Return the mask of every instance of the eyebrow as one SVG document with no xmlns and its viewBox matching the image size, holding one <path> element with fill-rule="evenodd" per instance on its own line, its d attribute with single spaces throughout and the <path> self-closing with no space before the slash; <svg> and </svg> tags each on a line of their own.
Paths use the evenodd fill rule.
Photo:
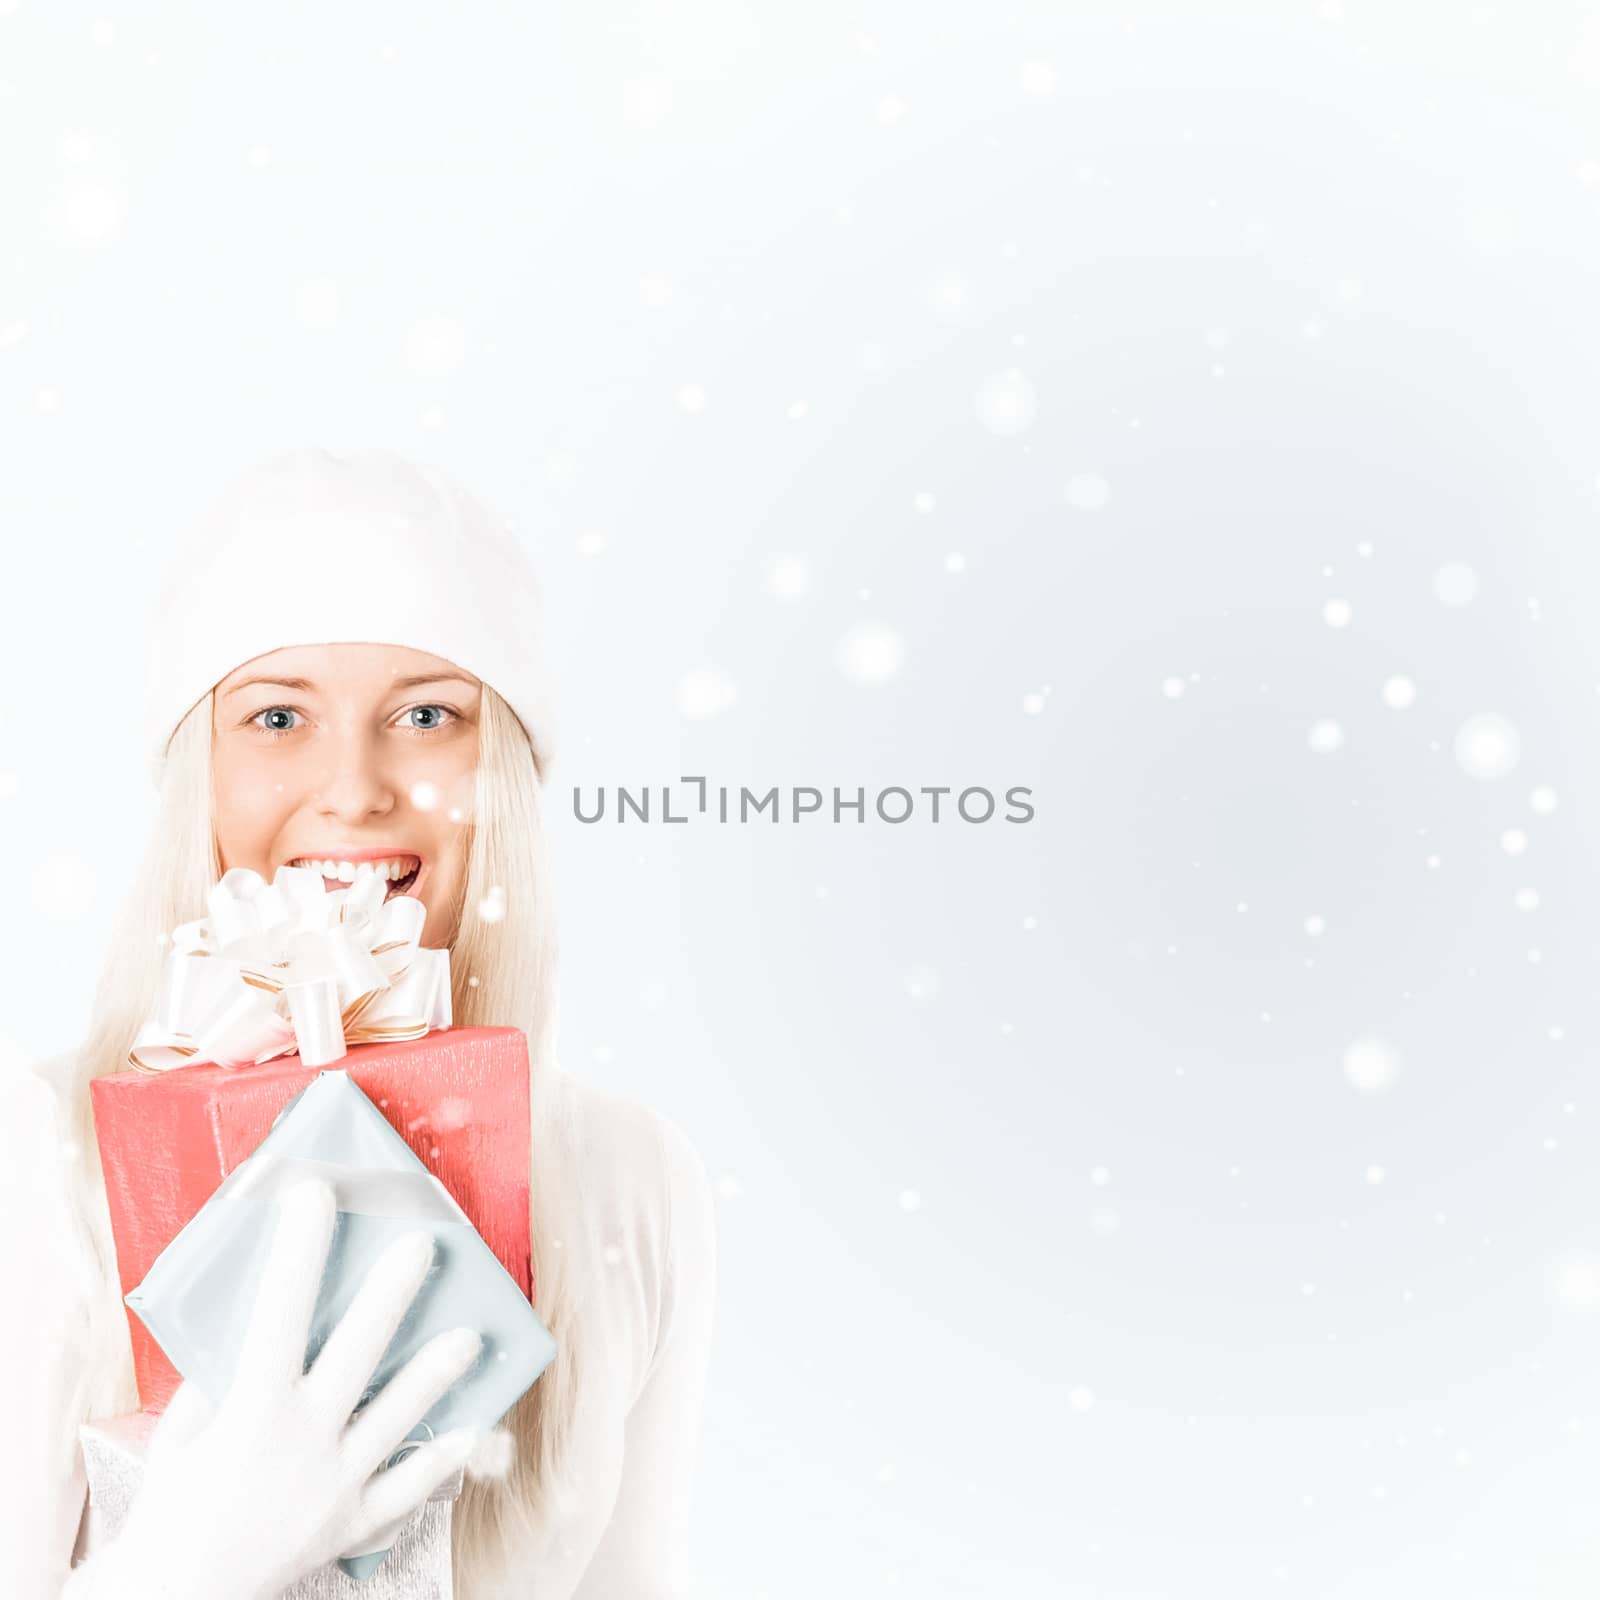
<svg viewBox="0 0 1600 1600">
<path fill-rule="evenodd" d="M 316 685 L 309 678 L 256 676 L 235 683 L 222 692 L 224 698 L 253 686 L 272 686 L 300 692 L 316 692 Z M 477 681 L 458 673 L 422 674 L 394 678 L 389 686 L 393 689 L 405 689 L 438 682 L 459 682 L 470 687 L 478 687 Z"/>
</svg>

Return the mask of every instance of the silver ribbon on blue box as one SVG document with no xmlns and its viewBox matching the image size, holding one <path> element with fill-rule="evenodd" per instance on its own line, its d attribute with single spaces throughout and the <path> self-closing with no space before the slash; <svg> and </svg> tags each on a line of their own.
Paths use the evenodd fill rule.
<svg viewBox="0 0 1600 1600">
<path fill-rule="evenodd" d="M 339 1213 L 313 1317 L 306 1361 L 312 1361 L 350 1304 L 374 1261 L 395 1236 L 422 1227 L 435 1237 L 435 1262 L 372 1378 L 368 1394 L 375 1394 L 428 1339 L 459 1326 L 475 1327 L 484 1341 L 478 1361 L 427 1413 L 388 1465 L 433 1436 L 468 1424 L 495 1427 L 555 1357 L 557 1346 L 530 1302 L 450 1194 L 345 1070 L 323 1070 L 282 1111 L 257 1149 L 226 1177 L 210 1199 L 159 1255 L 140 1284 L 125 1296 L 176 1369 L 215 1405 L 225 1397 L 254 1307 L 255 1291 L 277 1223 L 276 1197 L 299 1180 L 318 1177 L 333 1186 Z M 382 1563 L 386 1550 L 348 1555 L 337 1564 L 353 1578 L 364 1578 Z"/>
</svg>

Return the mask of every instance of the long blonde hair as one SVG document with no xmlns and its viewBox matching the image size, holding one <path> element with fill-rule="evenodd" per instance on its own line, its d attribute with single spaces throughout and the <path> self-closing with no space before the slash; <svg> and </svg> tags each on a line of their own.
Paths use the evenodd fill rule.
<svg viewBox="0 0 1600 1600">
<path fill-rule="evenodd" d="M 451 967 L 454 1024 L 515 1026 L 527 1035 L 532 1072 L 530 1220 L 536 1308 L 559 1348 L 555 1359 L 503 1421 L 516 1447 L 504 1477 L 469 1477 L 454 1509 L 452 1541 L 456 1593 L 461 1600 L 483 1600 L 501 1592 L 515 1565 L 523 1573 L 559 1540 L 559 1514 L 574 1492 L 573 1424 L 595 1352 L 589 1215 L 574 1140 L 572 1083 L 555 1059 L 557 935 L 546 852 L 539 768 L 522 724 L 488 684 L 483 685 L 476 784 L 464 887 L 454 911 Z M 206 894 L 221 873 L 212 821 L 210 692 L 181 721 L 169 746 L 156 825 L 99 985 L 97 1006 L 84 1044 L 57 1068 L 70 1139 L 78 1151 L 70 1212 L 90 1272 L 89 1355 L 79 1380 L 73 1421 L 98 1419 L 138 1410 L 126 1308 L 122 1301 L 89 1092 L 91 1079 L 127 1070 L 127 1053 L 156 996 L 167 933 L 203 912 Z M 504 889 L 503 916 L 487 922 L 476 911 L 493 885 Z"/>
</svg>

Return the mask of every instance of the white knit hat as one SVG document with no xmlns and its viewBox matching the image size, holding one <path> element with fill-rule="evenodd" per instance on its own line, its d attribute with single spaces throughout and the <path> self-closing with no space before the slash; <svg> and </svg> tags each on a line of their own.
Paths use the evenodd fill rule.
<svg viewBox="0 0 1600 1600">
<path fill-rule="evenodd" d="M 531 738 L 542 779 L 554 748 L 538 591 L 522 551 L 477 501 L 438 472 L 382 448 L 333 451 L 309 445 L 285 451 L 245 470 L 230 482 L 197 536 L 176 559 L 151 616 L 145 707 L 153 774 L 159 786 L 172 731 L 199 699 L 236 668 L 280 647 L 364 641 L 409 647 L 447 659 L 489 685 L 511 706 Z"/>
</svg>

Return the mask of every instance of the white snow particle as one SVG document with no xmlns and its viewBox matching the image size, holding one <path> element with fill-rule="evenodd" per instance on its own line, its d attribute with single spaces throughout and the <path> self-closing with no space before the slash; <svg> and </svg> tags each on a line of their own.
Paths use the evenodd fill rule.
<svg viewBox="0 0 1600 1600">
<path fill-rule="evenodd" d="M 1110 487 L 1106 479 L 1097 473 L 1086 472 L 1074 475 L 1066 484 L 1064 494 L 1067 503 L 1075 509 L 1082 511 L 1096 511 L 1103 508 L 1109 501 L 1111 494 Z"/>
<path fill-rule="evenodd" d="M 1380 1037 L 1366 1036 L 1353 1041 L 1344 1052 L 1342 1065 L 1345 1077 L 1352 1087 L 1363 1093 L 1385 1092 L 1393 1083 L 1399 1067 L 1399 1054 L 1392 1044 Z"/>
<path fill-rule="evenodd" d="M 1521 753 L 1520 738 L 1515 727 L 1505 717 L 1492 713 L 1483 713 L 1469 718 L 1461 724 L 1455 736 L 1454 753 L 1457 765 L 1470 776 L 1480 781 L 1494 781 L 1504 777 L 1516 767 Z"/>
<path fill-rule="evenodd" d="M 1417 692 L 1415 682 L 1410 678 L 1400 674 L 1386 679 L 1381 691 L 1383 701 L 1390 709 L 1401 710 L 1406 709 L 1414 704 Z"/>
<path fill-rule="evenodd" d="M 1433 585 L 1435 594 L 1440 603 L 1448 607 L 1457 608 L 1469 605 L 1477 595 L 1479 584 L 1478 577 L 1474 569 L 1462 563 L 1449 563 L 1438 568 L 1434 575 Z"/>
<path fill-rule="evenodd" d="M 440 1133 L 454 1132 L 464 1127 L 471 1117 L 471 1107 L 468 1099 L 453 1096 L 441 1100 L 432 1112 L 431 1121 L 433 1128 Z"/>
<path fill-rule="evenodd" d="M 1558 808 L 1559 798 L 1555 790 L 1547 785 L 1539 785 L 1530 792 L 1528 799 L 1531 809 L 1538 815 L 1549 815 Z"/>
<path fill-rule="evenodd" d="M 1522 829 L 1512 828 L 1503 831 L 1500 837 L 1501 848 L 1508 855 L 1521 855 L 1526 851 L 1528 844 L 1528 836 Z"/>
<path fill-rule="evenodd" d="M 1556 1257 L 1546 1270 L 1546 1284 L 1548 1293 L 1560 1303 L 1572 1307 L 1590 1307 L 1600 1303 L 1600 1256 L 1589 1250 L 1569 1250 Z"/>
<path fill-rule="evenodd" d="M 974 397 L 975 414 L 980 425 L 989 432 L 1000 435 L 1009 435 L 1026 431 L 1034 422 L 1037 410 L 1037 397 L 1032 382 L 1015 367 L 987 375 L 980 383 Z"/>
<path fill-rule="evenodd" d="M 1326 754 L 1338 751 L 1346 741 L 1343 727 L 1335 719 L 1321 719 L 1312 725 L 1308 733 L 1308 746 L 1314 753 Z"/>
<path fill-rule="evenodd" d="M 773 597 L 785 603 L 796 603 L 808 597 L 814 588 L 814 580 L 810 564 L 804 556 L 787 553 L 774 556 L 768 565 L 766 580 L 768 591 Z"/>
<path fill-rule="evenodd" d="M 1335 598 L 1327 601 L 1323 608 L 1324 619 L 1328 626 L 1338 629 L 1348 626 L 1353 617 L 1353 609 L 1348 601 Z"/>
<path fill-rule="evenodd" d="M 680 715 L 689 720 L 708 720 L 724 714 L 736 704 L 738 696 L 737 686 L 727 674 L 714 665 L 703 664 L 689 670 L 679 678 L 675 692 L 676 704 Z"/>
<path fill-rule="evenodd" d="M 836 664 L 845 677 L 863 686 L 878 686 L 889 681 L 898 674 L 904 662 L 906 652 L 902 635 L 890 625 L 877 622 L 863 622 L 854 625 L 841 637 L 836 648 Z"/>
</svg>

